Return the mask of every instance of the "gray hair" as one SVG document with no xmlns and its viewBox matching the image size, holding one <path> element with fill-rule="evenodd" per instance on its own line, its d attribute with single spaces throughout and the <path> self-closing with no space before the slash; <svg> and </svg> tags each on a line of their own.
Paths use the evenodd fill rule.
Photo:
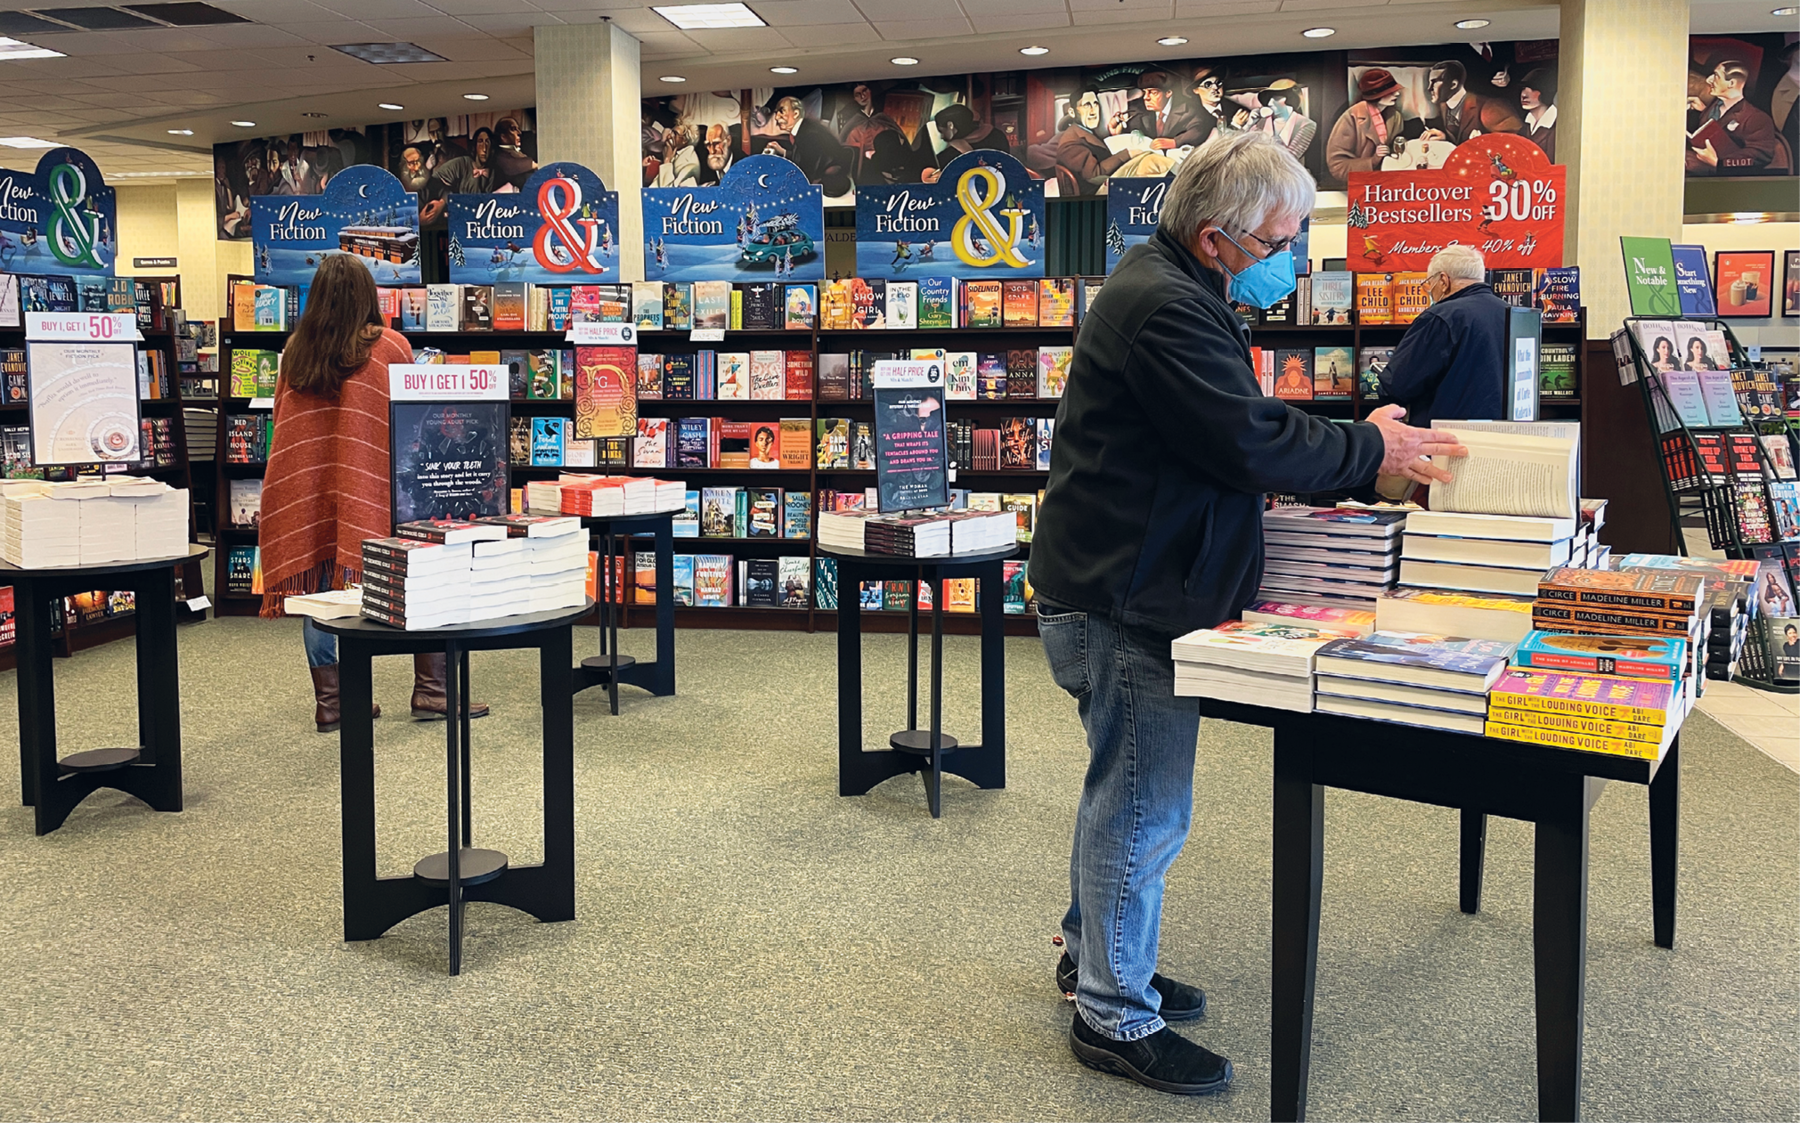
<svg viewBox="0 0 1800 1123">
<path fill-rule="evenodd" d="M 1208 222 L 1237 234 L 1258 229 L 1272 217 L 1304 217 L 1311 214 L 1316 202 L 1316 181 L 1293 154 L 1271 135 L 1260 131 L 1219 132 L 1187 157 L 1177 174 L 1161 212 L 1159 227 L 1185 246 L 1190 244 Z"/>
<path fill-rule="evenodd" d="M 1484 281 L 1486 275 L 1485 262 L 1482 254 L 1470 245 L 1450 244 L 1433 256 L 1428 265 L 1427 275 L 1440 274 L 1451 280 Z"/>
</svg>

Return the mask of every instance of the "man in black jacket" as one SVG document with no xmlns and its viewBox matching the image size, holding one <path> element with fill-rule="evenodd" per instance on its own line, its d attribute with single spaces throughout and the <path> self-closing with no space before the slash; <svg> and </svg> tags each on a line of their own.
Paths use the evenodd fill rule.
<svg viewBox="0 0 1800 1123">
<path fill-rule="evenodd" d="M 1028 569 L 1037 593 L 1039 628 L 1055 682 L 1076 698 L 1091 749 L 1071 857 L 1071 904 L 1062 924 L 1066 953 L 1057 970 L 1057 984 L 1077 1001 L 1069 1045 L 1083 1063 L 1167 1092 L 1190 1094 L 1221 1090 L 1232 1078 L 1231 1062 L 1175 1034 L 1165 1023 L 1203 1015 L 1204 993 L 1156 973 L 1163 881 L 1188 832 L 1199 715 L 1196 700 L 1174 696 L 1171 638 L 1237 616 L 1261 582 L 1263 492 L 1359 488 L 1384 473 L 1420 480 L 1446 476 L 1420 457 L 1462 454 L 1452 438 L 1403 426 L 1394 407 L 1379 409 L 1370 422 L 1340 426 L 1260 394 L 1245 328 L 1226 298 L 1268 306 L 1292 292 L 1290 243 L 1315 203 L 1314 182 L 1294 156 L 1268 134 L 1252 131 L 1217 136 L 1188 157 L 1171 188 L 1155 236 L 1126 255 L 1083 321 L 1057 423 L 1048 485 Z"/>
<path fill-rule="evenodd" d="M 1480 420 L 1505 419 L 1508 378 L 1507 347 L 1509 307 L 1485 281 L 1485 262 L 1479 251 L 1469 246 L 1451 244 L 1430 260 L 1425 285 L 1434 303 L 1409 327 L 1380 377 L 1383 397 L 1406 408 L 1408 422 L 1415 427 L 1429 427 L 1433 417 Z"/>
</svg>

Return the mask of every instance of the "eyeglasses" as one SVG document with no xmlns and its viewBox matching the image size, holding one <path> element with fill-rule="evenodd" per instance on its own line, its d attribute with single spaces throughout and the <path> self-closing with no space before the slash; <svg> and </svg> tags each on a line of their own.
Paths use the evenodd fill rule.
<svg viewBox="0 0 1800 1123">
<path fill-rule="evenodd" d="M 1222 80 L 1215 78 L 1208 78 L 1195 83 L 1195 88 L 1205 88 L 1223 90 L 1223 84 Z"/>
<path fill-rule="evenodd" d="M 1267 257 L 1280 253 L 1290 248 L 1297 239 L 1298 235 L 1271 242 L 1251 232 L 1246 230 L 1241 233 L 1259 243 L 1267 249 Z"/>
</svg>

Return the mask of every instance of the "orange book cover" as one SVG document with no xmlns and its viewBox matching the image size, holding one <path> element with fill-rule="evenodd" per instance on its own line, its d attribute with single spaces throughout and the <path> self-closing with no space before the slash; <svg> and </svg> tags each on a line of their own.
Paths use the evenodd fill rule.
<svg viewBox="0 0 1800 1123">
<path fill-rule="evenodd" d="M 1393 292 L 1392 296 L 1393 322 L 1399 324 L 1410 324 L 1431 305 L 1425 284 L 1427 276 L 1426 272 L 1402 272 L 1393 274 Z"/>
<path fill-rule="evenodd" d="M 1393 323 L 1393 304 L 1394 274 L 1358 273 L 1355 280 L 1357 322 L 1365 325 Z"/>
<path fill-rule="evenodd" d="M 636 399 L 636 348 L 592 346 L 576 348 L 575 422 L 575 439 L 585 439 L 635 435 L 637 418 Z"/>
<path fill-rule="evenodd" d="M 231 292 L 231 304 L 233 328 L 240 331 L 254 330 L 256 326 L 255 305 L 255 284 L 248 282 L 234 283 Z"/>
<path fill-rule="evenodd" d="M 526 305 L 525 282 L 497 282 L 494 287 L 491 327 L 497 331 L 523 331 L 525 327 Z"/>
<path fill-rule="evenodd" d="M 1003 326 L 1001 309 L 1001 283 L 997 281 L 984 281 L 973 280 L 962 282 L 960 286 L 963 296 L 964 328 L 990 328 Z"/>
<path fill-rule="evenodd" d="M 1009 280 L 1002 282 L 1003 306 L 1003 327 L 1038 327 L 1038 283 L 1031 280 Z"/>
</svg>

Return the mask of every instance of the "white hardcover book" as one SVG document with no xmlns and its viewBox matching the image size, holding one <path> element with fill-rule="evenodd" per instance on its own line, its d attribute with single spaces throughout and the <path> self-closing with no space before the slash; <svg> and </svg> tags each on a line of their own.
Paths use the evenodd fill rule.
<svg viewBox="0 0 1800 1123">
<path fill-rule="evenodd" d="M 432 284 L 427 286 L 427 296 L 425 326 L 427 331 L 438 332 L 454 332 L 460 329 L 460 286 L 453 284 Z"/>
</svg>

